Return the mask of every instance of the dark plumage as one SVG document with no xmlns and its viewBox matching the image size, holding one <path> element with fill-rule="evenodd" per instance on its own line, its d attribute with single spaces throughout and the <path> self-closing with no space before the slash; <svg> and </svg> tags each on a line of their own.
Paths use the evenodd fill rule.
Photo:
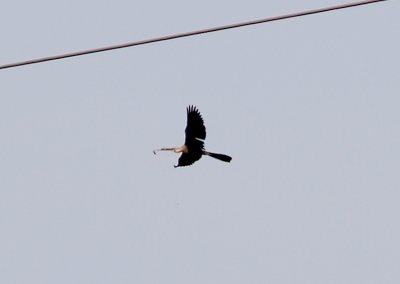
<svg viewBox="0 0 400 284">
<path fill-rule="evenodd" d="M 198 109 L 194 106 L 187 106 L 187 125 L 185 131 L 185 143 L 183 146 L 175 148 L 163 148 L 153 151 L 154 155 L 158 151 L 173 151 L 177 153 L 182 153 L 178 161 L 178 165 L 174 166 L 175 167 L 189 166 L 200 159 L 203 155 L 207 155 L 225 162 L 230 162 L 232 158 L 229 156 L 222 154 L 213 153 L 205 151 L 204 146 L 204 141 L 206 137 L 206 130 L 203 119 Z"/>
</svg>

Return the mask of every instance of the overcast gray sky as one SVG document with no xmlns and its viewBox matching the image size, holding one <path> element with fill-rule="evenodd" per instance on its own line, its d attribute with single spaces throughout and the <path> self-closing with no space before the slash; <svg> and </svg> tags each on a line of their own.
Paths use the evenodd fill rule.
<svg viewBox="0 0 400 284">
<path fill-rule="evenodd" d="M 400 206 L 400 132 L 400 71 L 400 40 L 399 0 L 154 44 L 0 71 L 0 283 L 142 283 L 230 283 L 400 283 Z M 39 0 L 35 1 L 6 1 L 2 6 L 0 64 L 126 42 L 345 3 L 347 1 L 177 1 L 124 1 Z M 232 155 L 231 165 L 206 157 L 190 167 L 174 169 L 179 155 L 171 153 L 152 154 L 153 148 L 182 145 L 184 138 L 186 107 L 192 103 L 200 109 L 207 127 L 206 149 Z"/>
</svg>

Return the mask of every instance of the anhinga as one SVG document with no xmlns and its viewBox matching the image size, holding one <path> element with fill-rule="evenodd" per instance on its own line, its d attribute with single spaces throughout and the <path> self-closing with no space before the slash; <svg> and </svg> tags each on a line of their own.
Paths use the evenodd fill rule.
<svg viewBox="0 0 400 284">
<path fill-rule="evenodd" d="M 174 165 L 175 169 L 177 167 L 188 166 L 199 160 L 203 155 L 209 156 L 225 162 L 230 162 L 232 158 L 228 155 L 213 153 L 205 151 L 204 146 L 204 141 L 206 137 L 206 130 L 203 119 L 198 109 L 194 106 L 187 106 L 187 125 L 185 131 L 186 136 L 185 139 L 185 143 L 183 146 L 174 148 L 163 148 L 152 151 L 155 155 L 157 151 L 173 151 L 176 153 L 182 153 L 178 161 L 178 165 Z"/>
</svg>

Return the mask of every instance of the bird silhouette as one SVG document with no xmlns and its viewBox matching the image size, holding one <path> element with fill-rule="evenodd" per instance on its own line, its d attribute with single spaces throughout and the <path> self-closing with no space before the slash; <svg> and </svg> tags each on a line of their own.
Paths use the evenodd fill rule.
<svg viewBox="0 0 400 284">
<path fill-rule="evenodd" d="M 158 151 L 173 151 L 176 153 L 182 153 L 178 161 L 178 165 L 174 165 L 175 168 L 178 167 L 188 166 L 199 160 L 203 155 L 206 155 L 225 162 L 229 162 L 233 159 L 230 156 L 223 154 L 214 153 L 206 151 L 204 147 L 204 141 L 206 137 L 206 130 L 203 119 L 198 109 L 195 106 L 191 105 L 187 107 L 187 125 L 185 131 L 185 142 L 183 146 L 172 148 L 162 148 L 153 150 L 154 155 Z"/>
</svg>

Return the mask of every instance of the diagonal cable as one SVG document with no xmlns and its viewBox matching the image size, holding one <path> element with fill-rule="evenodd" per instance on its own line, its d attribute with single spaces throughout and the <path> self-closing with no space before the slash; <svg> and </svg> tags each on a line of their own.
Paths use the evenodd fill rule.
<svg viewBox="0 0 400 284">
<path fill-rule="evenodd" d="M 320 13 L 342 9 L 348 8 L 380 2 L 386 1 L 388 0 L 370 0 L 368 1 L 363 1 L 333 6 L 289 14 L 273 17 L 227 25 L 194 31 L 181 33 L 159 37 L 144 40 L 109 46 L 75 52 L 52 56 L 45 57 L 24 61 L 2 65 L 0 65 L 0 69 L 10 68 L 56 60 L 102 52 L 118 49 L 164 41 L 193 36 L 208 33 L 231 29 L 258 24 L 275 21 L 298 17 Z"/>
</svg>

